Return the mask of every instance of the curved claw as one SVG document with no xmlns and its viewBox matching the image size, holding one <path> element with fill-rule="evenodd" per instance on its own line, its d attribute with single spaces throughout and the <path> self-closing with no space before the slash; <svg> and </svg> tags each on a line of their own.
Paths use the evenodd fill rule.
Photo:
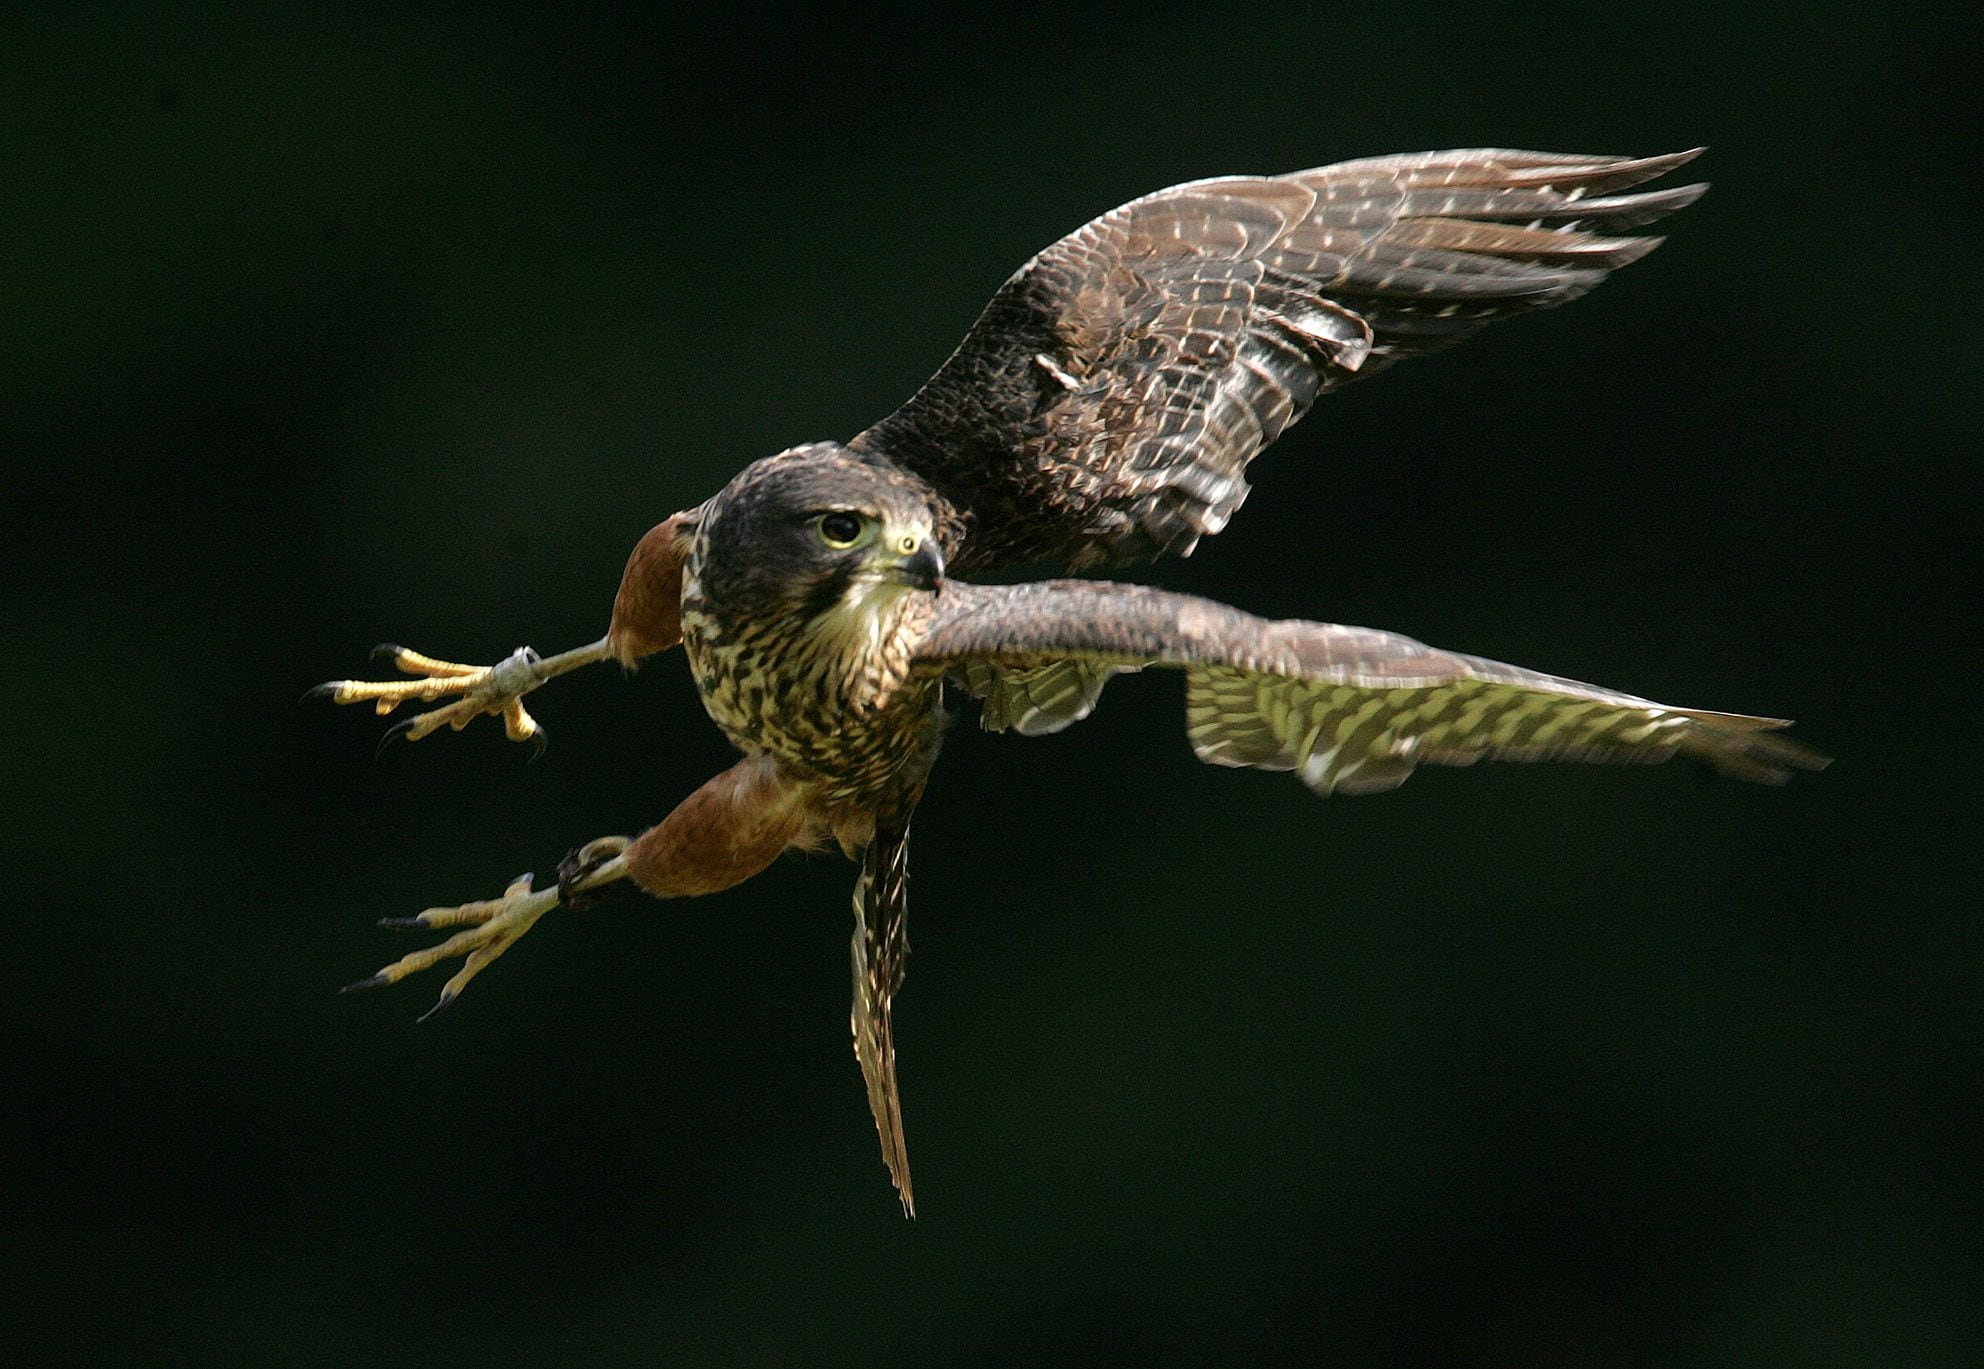
<svg viewBox="0 0 1984 1369">
<path fill-rule="evenodd" d="M 380 738 L 374 749 L 374 761 L 376 762 L 382 757 L 391 743 L 410 732 L 419 720 L 417 717 L 400 721 L 387 729 Z"/>
</svg>

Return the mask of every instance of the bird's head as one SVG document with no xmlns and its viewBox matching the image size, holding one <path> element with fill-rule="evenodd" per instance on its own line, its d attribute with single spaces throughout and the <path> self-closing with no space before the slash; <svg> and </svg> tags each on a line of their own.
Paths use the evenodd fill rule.
<svg viewBox="0 0 1984 1369">
<path fill-rule="evenodd" d="M 930 486 L 901 468 L 866 458 L 834 443 L 797 447 L 747 466 L 709 505 L 703 517 L 698 557 L 690 565 L 708 602 L 721 614 L 733 611 L 810 622 L 824 618 L 852 627 L 877 618 L 910 593 L 936 591 L 942 583 L 945 557 L 939 544 L 937 500 Z"/>
</svg>

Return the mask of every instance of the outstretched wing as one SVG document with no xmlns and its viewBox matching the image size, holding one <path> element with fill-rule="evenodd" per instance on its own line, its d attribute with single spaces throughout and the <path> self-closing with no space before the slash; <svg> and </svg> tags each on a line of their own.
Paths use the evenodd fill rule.
<svg viewBox="0 0 1984 1369">
<path fill-rule="evenodd" d="M 908 825 L 906 815 L 898 820 L 885 815 L 878 820 L 875 835 L 866 849 L 854 895 L 855 929 L 852 939 L 853 999 L 851 1022 L 855 1054 L 861 1066 L 886 1165 L 908 1216 L 914 1216 L 913 1190 L 907 1158 L 896 1075 L 890 1001 L 903 980 L 908 947 L 906 930 Z"/>
<path fill-rule="evenodd" d="M 1186 673 L 1187 731 L 1198 757 L 1215 764 L 1295 771 L 1317 793 L 1363 793 L 1395 788 L 1420 764 L 1468 765 L 1482 758 L 1524 760 L 1661 761 L 1677 753 L 1695 756 L 1736 777 L 1772 783 L 1827 763 L 1816 752 L 1775 734 L 1781 720 L 1670 707 L 1585 684 L 1434 648 L 1393 633 L 1332 624 L 1266 620 L 1213 602 L 1139 586 L 1087 581 L 1047 581 L 1005 587 L 946 583 L 918 659 L 995 698 L 1027 698 L 1037 712 L 987 712 L 987 724 L 1047 730 L 1087 714 L 1109 671 L 1166 666 Z M 1087 686 L 1047 690 L 1058 674 L 1061 682 Z"/>
<path fill-rule="evenodd" d="M 1445 347 L 1497 319 L 1571 300 L 1659 244 L 1658 237 L 1618 236 L 1694 201 L 1706 186 L 1615 194 L 1687 163 L 1697 151 L 1643 159 L 1476 149 L 1359 160 L 1278 177 L 1213 179 L 1176 186 L 1131 202 L 1093 221 L 1027 262 L 997 293 L 957 351 L 907 404 L 850 444 L 916 470 L 960 510 L 970 530 L 953 570 L 967 575 L 1005 564 L 1045 560 L 1074 568 L 1190 552 L 1200 537 L 1220 531 L 1248 494 L 1244 468 L 1323 392 L 1399 359 Z"/>
</svg>

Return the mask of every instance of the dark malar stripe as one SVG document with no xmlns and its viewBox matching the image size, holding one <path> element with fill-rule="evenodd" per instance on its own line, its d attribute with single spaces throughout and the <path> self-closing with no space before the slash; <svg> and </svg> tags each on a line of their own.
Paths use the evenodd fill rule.
<svg viewBox="0 0 1984 1369">
<path fill-rule="evenodd" d="M 836 563 L 828 573 L 812 585 L 799 605 L 799 616 L 803 622 L 811 623 L 834 608 L 844 597 L 858 568 L 852 560 L 844 560 Z"/>
</svg>

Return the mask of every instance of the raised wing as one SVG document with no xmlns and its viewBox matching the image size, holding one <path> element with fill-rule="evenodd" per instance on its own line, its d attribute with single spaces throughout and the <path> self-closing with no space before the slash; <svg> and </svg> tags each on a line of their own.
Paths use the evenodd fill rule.
<svg viewBox="0 0 1984 1369">
<path fill-rule="evenodd" d="M 1703 759 L 1727 775 L 1779 783 L 1795 770 L 1820 768 L 1826 758 L 1775 733 L 1782 720 L 1678 708 L 1489 660 L 1438 650 L 1398 634 L 1299 620 L 1270 621 L 1203 599 L 1138 586 L 1088 581 L 1047 581 L 1007 587 L 946 583 L 919 659 L 994 697 L 1023 697 L 1059 671 L 1093 688 L 1043 695 L 1035 720 L 1064 725 L 1090 710 L 1108 672 L 1147 667 L 1180 668 L 1186 675 L 1187 732 L 1199 758 L 1216 764 L 1294 771 L 1317 793 L 1364 793 L 1396 787 L 1420 764 L 1467 765 L 1484 758 L 1518 760 L 1660 761 L 1678 753 Z M 1022 713 L 986 714 L 988 726 L 1024 724 Z"/>
<path fill-rule="evenodd" d="M 908 827 L 906 816 L 898 819 L 883 816 L 865 853 L 854 895 L 855 929 L 852 939 L 853 995 L 851 1022 L 855 1054 L 861 1066 L 886 1165 L 908 1216 L 914 1216 L 913 1190 L 907 1158 L 896 1073 L 890 1001 L 903 980 L 908 949 L 906 928 Z"/>
<path fill-rule="evenodd" d="M 1474 149 L 1359 160 L 1278 177 L 1216 179 L 1180 185 L 1131 202 L 1089 223 L 1028 262 L 1000 289 L 953 356 L 906 405 L 852 442 L 924 475 L 960 510 L 971 530 L 952 568 L 968 575 L 1006 564 L 1047 561 L 1075 568 L 1190 552 L 1202 536 L 1218 532 L 1247 496 L 1246 464 L 1306 411 L 1318 394 L 1400 359 L 1441 348 L 1500 318 L 1569 301 L 1659 244 L 1658 237 L 1618 236 L 1694 201 L 1706 186 L 1615 194 L 1687 163 L 1699 150 L 1645 159 Z"/>
</svg>

